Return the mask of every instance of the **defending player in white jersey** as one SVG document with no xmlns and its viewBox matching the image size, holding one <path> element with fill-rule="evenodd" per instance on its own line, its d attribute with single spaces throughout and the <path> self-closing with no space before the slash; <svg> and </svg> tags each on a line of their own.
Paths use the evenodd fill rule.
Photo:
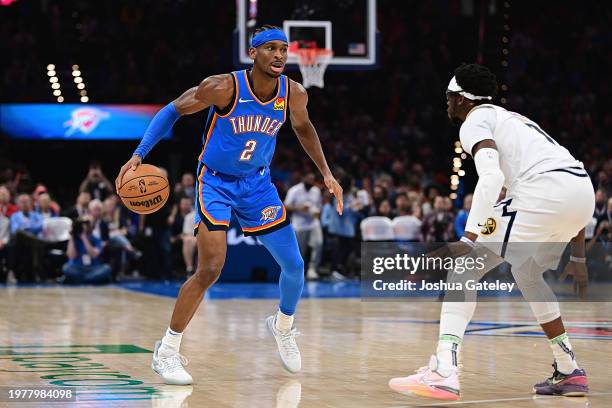
<svg viewBox="0 0 612 408">
<path fill-rule="evenodd" d="M 479 177 L 474 193 L 472 206 L 463 237 L 447 248 L 457 257 L 472 251 L 477 243 L 496 248 L 496 252 L 512 265 L 512 274 L 548 339 L 554 358 L 554 375 L 533 387 L 536 394 L 581 396 L 589 392 L 585 370 L 579 368 L 561 318 L 559 305 L 554 294 L 542 277 L 543 272 L 558 265 L 560 254 L 568 242 L 572 241 L 570 261 L 564 273 L 572 275 L 580 292 L 584 291 L 588 278 L 585 264 L 584 241 L 584 227 L 592 216 L 595 204 L 593 187 L 583 165 L 534 122 L 523 116 L 490 103 L 497 91 L 496 78 L 487 68 L 476 64 L 464 64 L 457 68 L 447 90 L 447 110 L 450 121 L 461 124 L 460 139 L 463 149 L 473 157 Z M 475 311 L 476 302 L 446 302 L 442 306 L 438 346 L 428 365 L 409 377 L 395 378 L 389 381 L 390 388 L 400 393 L 455 401 L 460 395 L 457 362 L 465 330 Z M 507 188 L 506 199 L 496 204 L 502 186 Z M 525 246 L 511 243 L 530 243 Z"/>
</svg>

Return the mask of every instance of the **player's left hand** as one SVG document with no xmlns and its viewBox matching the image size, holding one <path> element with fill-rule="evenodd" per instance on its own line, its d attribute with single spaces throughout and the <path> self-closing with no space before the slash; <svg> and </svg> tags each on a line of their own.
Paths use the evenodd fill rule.
<svg viewBox="0 0 612 408">
<path fill-rule="evenodd" d="M 331 176 L 324 177 L 324 182 L 330 193 L 333 194 L 336 199 L 337 203 L 337 210 L 338 214 L 342 215 L 343 209 L 343 189 L 334 177 L 330 175 Z"/>
<path fill-rule="evenodd" d="M 574 292 L 580 299 L 585 297 L 588 284 L 588 271 L 585 263 L 576 262 L 570 261 L 566 266 L 563 272 L 559 277 L 559 282 L 564 282 L 568 275 L 573 277 L 573 288 Z"/>
</svg>

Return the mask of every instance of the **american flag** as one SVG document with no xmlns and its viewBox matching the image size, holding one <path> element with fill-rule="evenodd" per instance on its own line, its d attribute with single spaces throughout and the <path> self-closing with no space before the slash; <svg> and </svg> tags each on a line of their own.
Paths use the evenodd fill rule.
<svg viewBox="0 0 612 408">
<path fill-rule="evenodd" d="M 366 45 L 363 43 L 349 43 L 348 46 L 348 51 L 349 55 L 364 55 L 366 52 Z"/>
</svg>

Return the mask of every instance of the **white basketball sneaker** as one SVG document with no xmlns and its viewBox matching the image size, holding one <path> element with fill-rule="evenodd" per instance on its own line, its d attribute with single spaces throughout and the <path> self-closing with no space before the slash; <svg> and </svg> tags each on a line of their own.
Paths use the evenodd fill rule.
<svg viewBox="0 0 612 408">
<path fill-rule="evenodd" d="M 266 318 L 266 325 L 269 331 L 276 341 L 280 358 L 283 365 L 286 370 L 292 373 L 298 373 L 301 369 L 301 357 L 295 338 L 298 333 L 296 329 L 294 328 L 285 333 L 278 331 L 275 326 L 275 314 Z"/>
<path fill-rule="evenodd" d="M 453 370 L 445 377 L 437 371 L 439 366 L 437 357 L 432 354 L 429 364 L 417 370 L 417 373 L 407 377 L 394 378 L 389 381 L 389 386 L 392 390 L 402 394 L 410 396 L 414 395 L 444 400 L 458 400 L 460 397 L 460 385 L 457 370 Z"/>
<path fill-rule="evenodd" d="M 158 352 L 161 345 L 161 341 L 156 341 L 151 367 L 154 371 L 161 376 L 165 383 L 171 385 L 188 385 L 193 383 L 193 380 L 190 374 L 185 371 L 184 366 L 188 364 L 188 360 L 183 356 L 177 352 L 167 357 L 158 355 Z"/>
</svg>

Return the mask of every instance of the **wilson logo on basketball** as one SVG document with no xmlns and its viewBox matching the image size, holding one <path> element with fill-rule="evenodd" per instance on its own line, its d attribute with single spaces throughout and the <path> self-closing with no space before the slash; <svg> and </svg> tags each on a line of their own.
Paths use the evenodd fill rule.
<svg viewBox="0 0 612 408">
<path fill-rule="evenodd" d="M 139 183 L 139 188 L 141 193 L 145 193 L 147 191 L 146 189 L 146 185 L 144 180 L 142 179 L 140 179 L 138 185 Z"/>
<path fill-rule="evenodd" d="M 158 195 L 154 197 L 154 198 L 146 200 L 139 201 L 135 201 L 131 200 L 129 202 L 132 207 L 142 207 L 149 208 L 153 206 L 155 206 L 162 202 L 163 202 L 162 195 Z"/>
<path fill-rule="evenodd" d="M 284 110 L 285 106 L 285 99 L 282 97 L 280 97 L 275 100 L 273 108 L 275 110 Z"/>
<path fill-rule="evenodd" d="M 271 206 L 263 209 L 261 212 L 262 215 L 260 221 L 263 223 L 276 219 L 277 216 L 281 208 L 281 206 Z"/>
</svg>

